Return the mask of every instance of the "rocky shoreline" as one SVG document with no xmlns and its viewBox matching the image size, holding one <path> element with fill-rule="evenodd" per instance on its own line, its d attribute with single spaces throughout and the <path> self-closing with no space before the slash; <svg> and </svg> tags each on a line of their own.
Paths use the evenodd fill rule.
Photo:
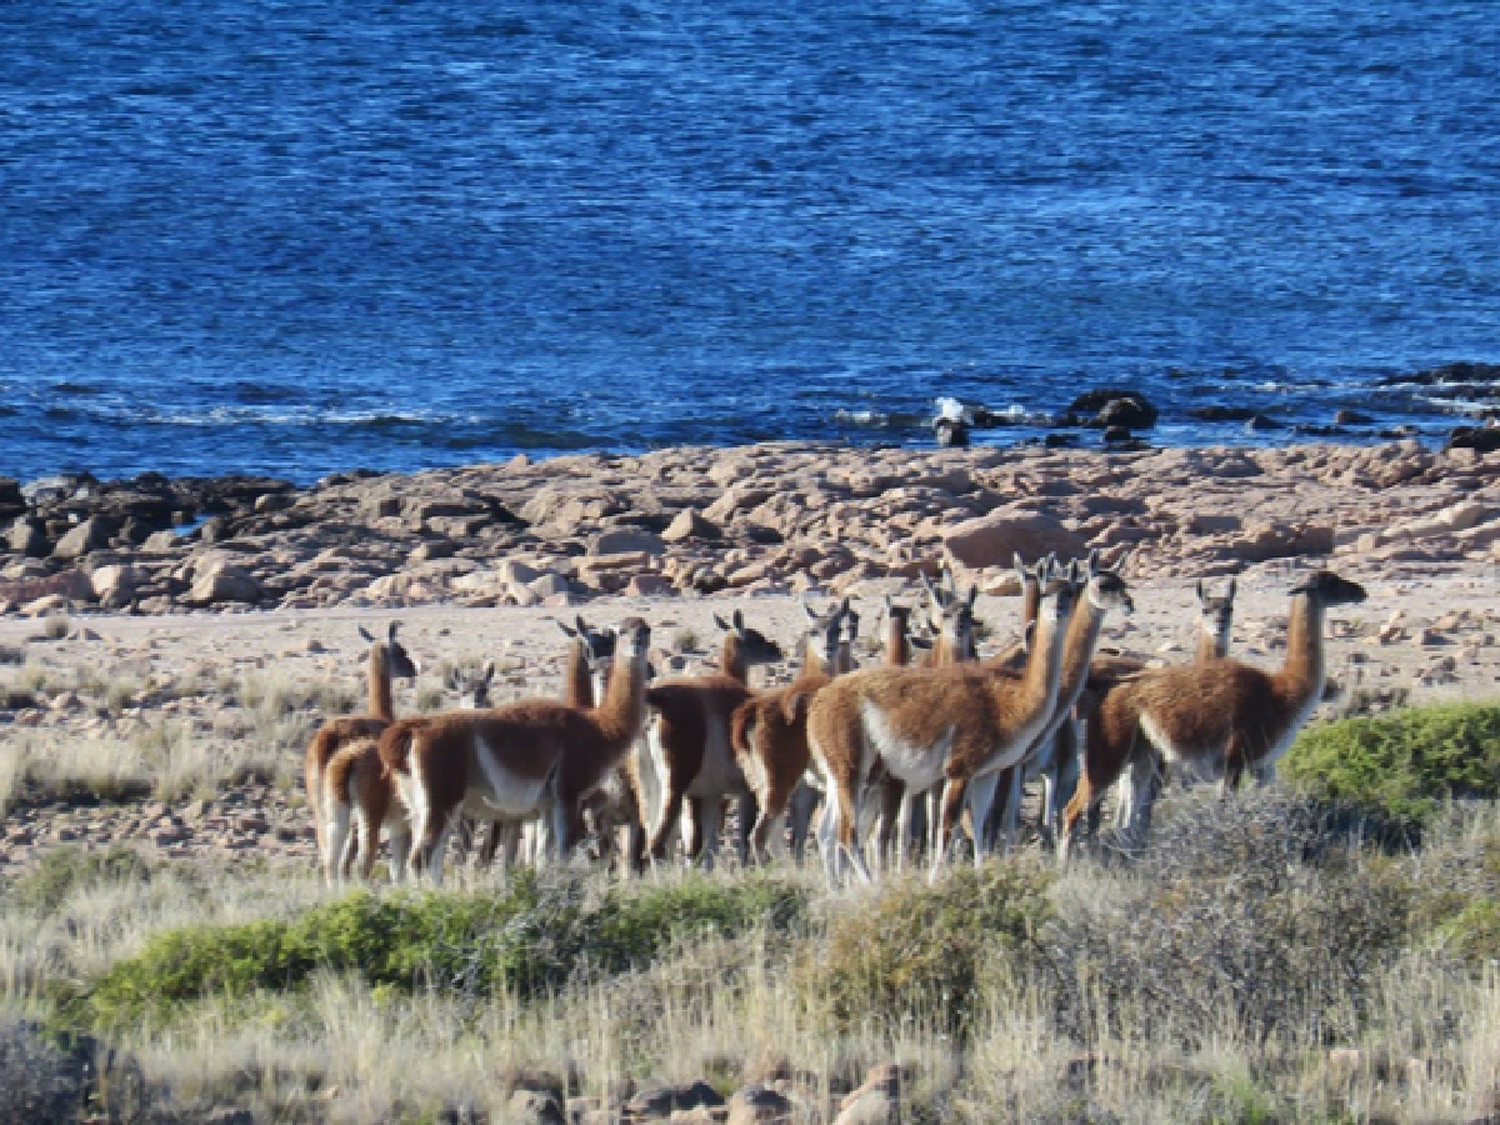
<svg viewBox="0 0 1500 1125">
<path fill-rule="evenodd" d="M 1342 569 L 1443 571 L 1496 561 L 1500 553 L 1500 461 L 1472 448 L 1430 449 L 1406 440 L 1377 446 L 1300 445 L 1278 450 L 1219 448 L 1114 452 L 987 448 L 923 451 L 782 443 L 733 448 L 677 448 L 636 456 L 586 455 L 402 474 L 340 473 L 306 488 L 265 478 L 171 479 L 155 474 L 113 483 L 80 476 L 0 484 L 0 517 L 8 526 L 0 559 L 0 612 L 30 616 L 93 609 L 149 615 L 248 608 L 571 605 L 610 595 L 654 596 L 794 592 L 815 587 L 842 593 L 870 580 L 914 578 L 946 554 L 989 593 L 1008 593 L 1011 553 L 1076 555 L 1095 548 L 1137 578 L 1214 575 L 1283 559 L 1328 558 Z"/>
</svg>

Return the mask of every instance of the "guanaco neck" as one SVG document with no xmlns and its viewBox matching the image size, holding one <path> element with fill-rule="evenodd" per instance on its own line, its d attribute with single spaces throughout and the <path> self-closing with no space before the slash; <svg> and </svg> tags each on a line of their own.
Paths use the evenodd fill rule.
<svg viewBox="0 0 1500 1125">
<path fill-rule="evenodd" d="M 569 706 L 584 709 L 594 708 L 597 699 L 592 672 L 589 665 L 586 638 L 579 636 L 573 639 L 569 645 L 565 675 L 565 701 Z"/>
<path fill-rule="evenodd" d="M 964 638 L 956 637 L 945 629 L 938 637 L 933 650 L 933 666 L 944 667 L 955 665 L 973 659 L 972 642 Z"/>
<path fill-rule="evenodd" d="M 1021 620 L 1023 637 L 1027 635 L 1027 631 L 1033 627 L 1039 615 L 1042 594 L 1040 583 L 1034 579 L 1029 578 L 1023 583 L 1022 594 L 1022 607 Z"/>
<path fill-rule="evenodd" d="M 1200 620 L 1200 631 L 1195 654 L 1195 663 L 1201 665 L 1227 657 L 1229 648 L 1229 635 L 1219 630 L 1213 620 L 1205 614 Z"/>
<path fill-rule="evenodd" d="M 748 664 L 744 656 L 743 645 L 738 633 L 732 630 L 725 634 L 720 663 L 721 673 L 744 684 L 748 684 Z"/>
<path fill-rule="evenodd" d="M 634 739 L 645 718 L 646 670 L 646 655 L 644 651 L 628 659 L 617 659 L 611 669 L 602 704 L 592 712 L 599 728 L 609 746 L 612 756 L 621 755 Z"/>
<path fill-rule="evenodd" d="M 1101 632 L 1106 611 L 1096 602 L 1091 590 L 1085 589 L 1068 624 L 1064 639 L 1057 707 L 1059 711 L 1071 707 L 1076 700 L 1086 681 Z"/>
<path fill-rule="evenodd" d="M 905 666 L 911 662 L 911 649 L 907 632 L 907 614 L 897 611 L 889 613 L 885 646 L 887 665 L 892 666 Z"/>
<path fill-rule="evenodd" d="M 1050 717 L 1058 698 L 1063 658 L 1065 634 L 1056 615 L 1039 614 L 1033 646 L 1028 654 L 1026 666 L 1019 683 L 1013 685 L 1002 680 L 996 686 L 998 690 L 1006 692 L 1015 691 L 1014 699 L 1019 705 L 1019 720 L 1021 725 L 1031 724 L 1039 717 Z"/>
<path fill-rule="evenodd" d="M 845 675 L 854 669 L 854 662 L 852 642 L 841 639 L 837 647 L 833 663 L 835 675 Z"/>
<path fill-rule="evenodd" d="M 375 643 L 370 648 L 368 667 L 368 700 L 369 714 L 387 723 L 395 722 L 392 675 L 389 652 L 386 643 Z"/>
<path fill-rule="evenodd" d="M 1324 607 L 1312 594 L 1304 592 L 1294 596 L 1288 626 L 1286 659 L 1281 678 L 1290 695 L 1300 703 L 1319 698 L 1323 689 L 1326 669 L 1323 647 Z"/>
</svg>

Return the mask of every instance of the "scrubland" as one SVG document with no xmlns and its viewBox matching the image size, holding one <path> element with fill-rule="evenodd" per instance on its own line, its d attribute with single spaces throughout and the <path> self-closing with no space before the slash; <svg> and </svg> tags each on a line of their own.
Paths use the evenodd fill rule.
<svg viewBox="0 0 1500 1125">
<path fill-rule="evenodd" d="M 52 849 L 0 895 L 0 1082 L 29 1119 L 193 1120 L 242 1112 L 264 1121 L 511 1120 L 516 1087 L 554 1087 L 578 1109 L 623 1105 L 637 1088 L 701 1079 L 725 1095 L 755 1081 L 775 1085 L 801 1121 L 833 1120 L 840 1100 L 875 1064 L 898 1064 L 904 1121 L 1467 1121 L 1483 1116 L 1500 1076 L 1500 809 L 1500 707 L 1462 704 L 1357 717 L 1308 730 L 1283 766 L 1283 785 L 1222 800 L 1202 789 L 1169 793 L 1145 842 L 1103 836 L 1064 873 L 1034 844 L 976 870 L 962 865 L 932 885 L 917 875 L 829 892 L 815 866 L 618 878 L 581 863 L 560 871 L 465 874 L 445 890 L 326 892 L 307 868 L 171 857 L 104 839 Z"/>
</svg>

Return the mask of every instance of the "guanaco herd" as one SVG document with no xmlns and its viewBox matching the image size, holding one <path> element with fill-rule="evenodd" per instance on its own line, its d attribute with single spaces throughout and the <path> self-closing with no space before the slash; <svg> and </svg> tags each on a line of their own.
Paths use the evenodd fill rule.
<svg viewBox="0 0 1500 1125">
<path fill-rule="evenodd" d="M 383 640 L 367 634 L 369 714 L 328 720 L 306 749 L 305 773 L 323 873 L 330 883 L 371 875 L 381 834 L 389 838 L 391 878 L 441 878 L 452 836 L 481 863 L 567 857 L 592 834 L 603 857 L 633 871 L 670 861 L 678 847 L 707 866 L 715 862 L 726 802 L 736 802 L 740 862 L 761 861 L 786 849 L 800 863 L 815 819 L 818 848 L 830 883 L 904 865 L 925 851 L 935 878 L 965 834 L 977 862 L 1014 842 L 1027 783 L 1041 783 L 1039 831 L 1065 861 L 1085 825 L 1097 828 L 1101 799 L 1118 782 L 1117 827 L 1140 833 L 1169 770 L 1233 790 L 1247 771 L 1262 785 L 1324 694 L 1324 613 L 1365 599 L 1363 588 L 1328 571 L 1314 572 L 1293 588 L 1283 667 L 1270 672 L 1228 657 L 1236 582 L 1217 594 L 1198 583 L 1199 643 L 1193 662 L 1164 668 L 1097 649 L 1106 614 L 1133 612 L 1127 584 L 1094 556 L 1084 563 L 1015 562 L 1022 589 L 1022 637 L 992 657 L 978 660 L 974 588 L 963 596 L 947 570 L 916 607 L 886 601 L 881 613 L 884 660 L 879 667 L 855 668 L 859 618 L 847 598 L 819 613 L 803 600 L 808 621 L 793 682 L 767 691 L 750 687 L 751 668 L 783 659 L 779 645 L 745 624 L 741 611 L 715 621 L 725 634 L 717 673 L 651 682 L 649 624 L 633 615 L 609 630 L 564 623 L 569 644 L 563 697 L 489 705 L 494 665 L 447 683 L 465 702 L 457 711 L 397 718 L 392 683 L 418 672 L 392 624 Z"/>
</svg>

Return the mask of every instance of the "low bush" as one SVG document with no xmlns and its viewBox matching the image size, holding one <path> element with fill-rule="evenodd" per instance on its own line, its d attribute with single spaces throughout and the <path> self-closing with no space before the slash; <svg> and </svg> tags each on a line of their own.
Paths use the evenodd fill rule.
<svg viewBox="0 0 1500 1125">
<path fill-rule="evenodd" d="M 981 1010 L 982 986 L 990 969 L 1009 959 L 1030 957 L 1036 950 L 1036 935 L 1051 912 L 1046 895 L 1052 876 L 1034 864 L 1011 860 L 955 870 L 931 887 L 921 875 L 890 880 L 866 900 L 855 903 L 841 902 L 827 924 L 826 937 L 809 949 L 797 971 L 799 987 L 810 1007 L 841 1030 L 870 1021 L 890 1023 L 913 1018 L 959 1032 L 966 1031 Z"/>
<path fill-rule="evenodd" d="M 1089 891 L 1064 902 L 1047 938 L 1058 970 L 1059 1012 L 1069 1033 L 1087 1035 L 1102 1012 L 1119 1032 L 1203 1045 L 1224 1034 L 1261 1041 L 1278 1034 L 1300 1039 L 1354 1034 L 1368 1013 L 1378 969 L 1394 961 L 1406 944 L 1417 891 L 1397 860 L 1359 853 L 1338 843 L 1315 801 L 1273 790 L 1243 794 L 1227 802 L 1200 791 L 1165 800 L 1147 856 L 1128 876 L 1113 881 L 1107 894 L 1097 881 L 1101 872 L 1081 872 Z"/>
<path fill-rule="evenodd" d="M 151 863 L 140 851 L 126 845 L 115 845 L 102 851 L 76 846 L 63 847 L 43 854 L 36 866 L 20 877 L 7 889 L 4 896 L 8 903 L 24 909 L 44 914 L 57 910 L 65 901 L 82 888 L 107 883 L 146 882 L 154 872 Z"/>
<path fill-rule="evenodd" d="M 435 892 L 378 897 L 363 891 L 308 911 L 293 920 L 177 929 L 153 937 L 139 956 L 116 964 L 93 986 L 87 1001 L 89 1019 L 106 1027 L 170 1012 L 181 1004 L 212 995 L 238 997 L 262 989 L 294 989 L 322 969 L 355 974 L 371 986 L 411 990 L 424 984 L 485 997 L 505 990 L 526 998 L 560 986 L 583 967 L 616 973 L 641 965 L 674 941 L 701 932 L 737 933 L 760 926 L 788 930 L 806 913 L 803 889 L 771 878 L 751 877 L 730 885 L 695 876 L 667 886 L 619 886 L 591 899 L 585 881 L 575 874 L 518 870 L 498 893 L 462 894 Z"/>
<path fill-rule="evenodd" d="M 1445 801 L 1463 798 L 1494 798 L 1500 795 L 1500 706 L 1464 703 L 1405 709 L 1386 716 L 1353 718 L 1310 728 L 1301 735 L 1281 764 L 1281 775 L 1292 785 L 1317 799 L 1351 808 L 1366 819 L 1378 835 L 1405 843 L 1414 842 Z"/>
</svg>

